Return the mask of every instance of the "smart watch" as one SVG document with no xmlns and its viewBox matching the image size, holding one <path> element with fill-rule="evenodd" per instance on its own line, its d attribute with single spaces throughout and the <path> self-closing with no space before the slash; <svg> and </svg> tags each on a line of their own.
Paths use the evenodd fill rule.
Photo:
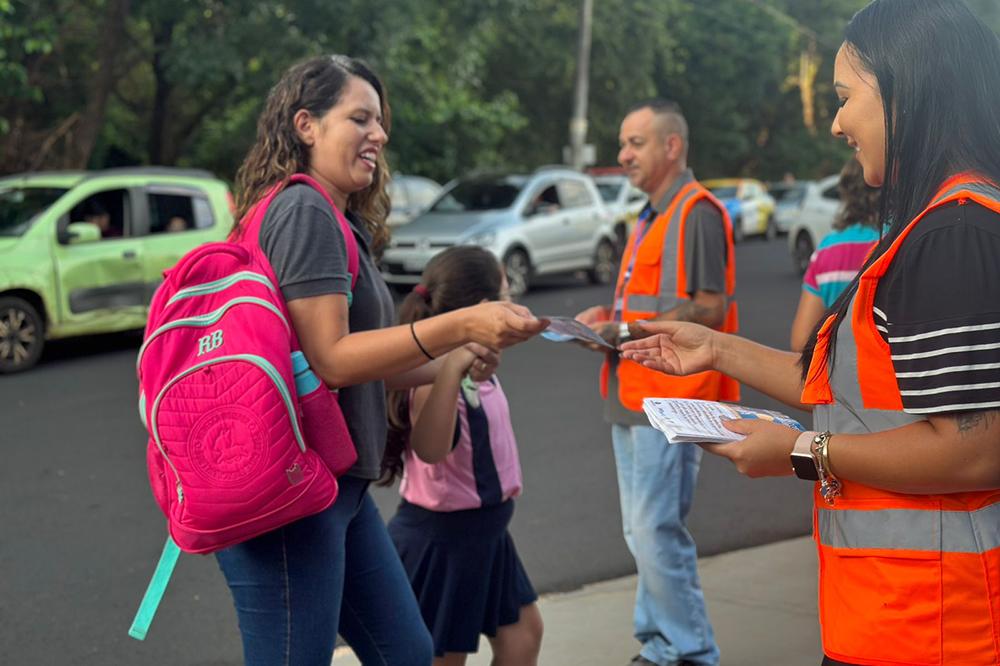
<svg viewBox="0 0 1000 666">
<path fill-rule="evenodd" d="M 801 479 L 813 481 L 820 481 L 820 476 L 819 467 L 812 451 L 812 444 L 818 433 L 814 431 L 808 431 L 800 434 L 796 440 L 791 456 L 791 462 L 793 470 L 796 476 Z"/>
</svg>

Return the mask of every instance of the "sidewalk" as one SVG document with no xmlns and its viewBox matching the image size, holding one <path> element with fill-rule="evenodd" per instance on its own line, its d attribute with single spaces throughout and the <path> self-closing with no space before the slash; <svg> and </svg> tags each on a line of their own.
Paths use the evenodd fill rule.
<svg viewBox="0 0 1000 666">
<path fill-rule="evenodd" d="M 721 650 L 723 666 L 797 666 L 819 664 L 822 658 L 816 608 L 817 565 L 814 545 L 810 536 L 699 559 L 699 569 L 709 612 Z M 541 666 L 625 666 L 638 649 L 638 643 L 632 638 L 631 623 L 635 576 L 590 585 L 574 592 L 544 596 L 539 603 L 545 626 L 545 633 L 539 662 Z M 491 654 L 486 638 L 480 642 L 480 652 L 467 660 L 468 666 L 488 666 Z M 346 648 L 338 651 L 332 666 L 358 666 L 358 661 Z"/>
</svg>

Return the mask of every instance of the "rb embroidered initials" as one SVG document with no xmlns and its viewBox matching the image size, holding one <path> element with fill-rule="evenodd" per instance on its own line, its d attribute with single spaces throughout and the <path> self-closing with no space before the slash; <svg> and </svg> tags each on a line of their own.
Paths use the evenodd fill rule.
<svg viewBox="0 0 1000 666">
<path fill-rule="evenodd" d="M 223 344 L 223 330 L 219 329 L 203 337 L 198 340 L 199 347 L 198 356 L 200 356 L 213 350 L 219 347 Z"/>
</svg>

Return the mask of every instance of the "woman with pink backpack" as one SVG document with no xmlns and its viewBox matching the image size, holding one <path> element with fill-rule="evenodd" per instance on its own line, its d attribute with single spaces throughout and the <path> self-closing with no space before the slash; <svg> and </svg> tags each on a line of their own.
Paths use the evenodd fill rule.
<svg viewBox="0 0 1000 666">
<path fill-rule="evenodd" d="M 389 131 L 389 108 L 382 83 L 363 62 L 337 55 L 312 58 L 290 68 L 271 91 L 259 120 L 257 138 L 237 175 L 237 218 L 241 220 L 259 199 L 298 172 L 318 182 L 350 223 L 359 251 L 357 283 L 352 291 L 347 243 L 326 197 L 306 184 L 293 183 L 274 197 L 261 224 L 258 240 L 276 275 L 300 345 L 312 369 L 330 388 L 339 389 L 339 402 L 358 453 L 357 463 L 340 480 L 339 497 L 329 509 L 216 553 L 236 603 L 246 664 L 330 665 L 338 632 L 364 663 L 425 666 L 431 663 L 434 648 L 404 571 L 367 488 L 379 475 L 386 434 L 385 388 L 403 389 L 432 382 L 440 363 L 431 362 L 455 350 L 478 355 L 471 372 L 485 380 L 496 367 L 498 350 L 530 338 L 547 325 L 521 306 L 499 302 L 482 303 L 402 326 L 393 326 L 393 300 L 372 258 L 387 239 L 388 198 L 385 191 L 388 171 L 383 154 Z"/>
</svg>

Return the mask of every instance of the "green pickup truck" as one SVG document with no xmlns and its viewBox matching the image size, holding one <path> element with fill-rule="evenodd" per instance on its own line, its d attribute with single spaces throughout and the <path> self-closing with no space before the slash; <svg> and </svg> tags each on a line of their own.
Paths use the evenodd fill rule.
<svg viewBox="0 0 1000 666">
<path fill-rule="evenodd" d="M 188 251 L 205 242 L 223 240 L 232 226 L 232 201 L 226 183 L 203 171 L 154 167 L 113 169 L 88 172 L 38 172 L 0 178 L 0 375 L 25 370 L 37 363 L 47 339 L 143 328 L 152 294 L 162 280 L 162 273 Z"/>
</svg>

